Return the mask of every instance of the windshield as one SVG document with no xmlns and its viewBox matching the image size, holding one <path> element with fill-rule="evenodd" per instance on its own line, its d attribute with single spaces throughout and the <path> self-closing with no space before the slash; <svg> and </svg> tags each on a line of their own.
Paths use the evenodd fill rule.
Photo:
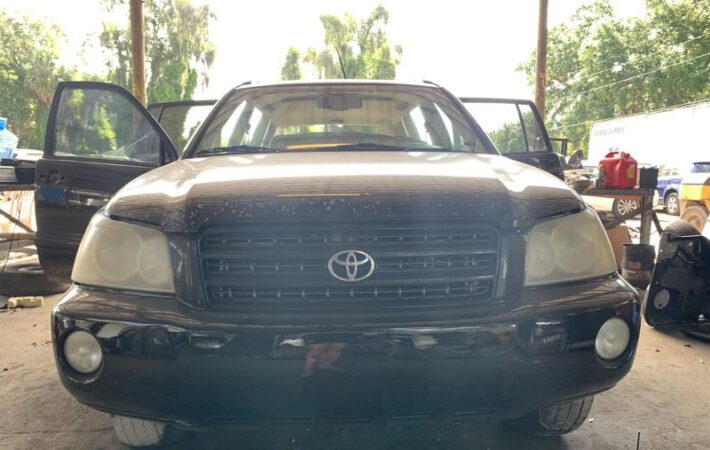
<svg viewBox="0 0 710 450">
<path fill-rule="evenodd" d="M 691 173 L 710 173 L 710 162 L 696 162 L 695 164 L 694 162 L 692 169 L 691 168 Z"/>
<path fill-rule="evenodd" d="M 234 149 L 245 151 L 252 149 L 285 151 L 340 150 L 420 150 L 459 151 L 485 153 L 486 149 L 467 119 L 449 98 L 435 89 L 411 86 L 364 85 L 299 85 L 239 90 L 225 103 L 204 134 L 196 148 L 197 155 L 203 154 L 211 150 Z"/>
</svg>

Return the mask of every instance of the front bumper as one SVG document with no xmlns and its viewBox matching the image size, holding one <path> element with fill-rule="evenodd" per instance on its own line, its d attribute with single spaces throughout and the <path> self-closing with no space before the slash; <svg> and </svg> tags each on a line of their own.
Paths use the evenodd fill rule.
<svg viewBox="0 0 710 450">
<path fill-rule="evenodd" d="M 211 318 L 174 300 L 74 287 L 53 310 L 53 334 L 60 377 L 67 390 L 81 402 L 105 412 L 199 426 L 232 423 L 293 423 L 317 420 L 341 421 L 479 414 L 515 417 L 551 404 L 605 390 L 619 382 L 631 368 L 639 333 L 639 302 L 636 292 L 618 277 L 608 277 L 587 282 L 524 290 L 510 307 L 503 305 L 482 315 L 464 314 L 448 323 L 355 325 L 333 324 L 282 326 L 238 324 L 239 319 Z M 100 342 L 104 352 L 103 365 L 97 373 L 87 377 L 71 371 L 60 350 L 65 337 L 76 328 L 89 330 Z M 594 342 L 599 326 L 616 315 L 629 323 L 632 335 L 628 350 L 615 362 L 602 361 L 595 355 Z"/>
</svg>

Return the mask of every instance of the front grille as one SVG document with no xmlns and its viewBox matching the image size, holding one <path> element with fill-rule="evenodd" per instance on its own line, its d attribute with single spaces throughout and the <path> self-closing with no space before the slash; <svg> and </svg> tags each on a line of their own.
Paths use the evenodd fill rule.
<svg viewBox="0 0 710 450">
<path fill-rule="evenodd" d="M 419 226 L 344 225 L 335 223 L 328 225 L 272 225 L 255 228 L 242 226 L 209 228 L 200 238 L 200 256 L 208 300 L 213 307 L 239 309 L 297 309 L 313 307 L 332 307 L 341 308 L 435 306 L 482 303 L 490 300 L 494 292 L 498 263 L 499 237 L 495 229 L 487 227 L 434 224 Z M 354 282 L 342 281 L 332 276 L 328 269 L 329 260 L 337 253 L 351 250 L 367 253 L 375 262 L 375 270 L 369 278 Z"/>
</svg>

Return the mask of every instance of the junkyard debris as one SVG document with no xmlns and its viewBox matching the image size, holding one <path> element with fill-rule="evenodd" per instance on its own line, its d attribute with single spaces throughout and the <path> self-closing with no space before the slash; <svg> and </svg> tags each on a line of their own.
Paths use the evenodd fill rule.
<svg viewBox="0 0 710 450">
<path fill-rule="evenodd" d="M 8 301 L 7 306 L 8 308 L 27 307 L 39 307 L 43 305 L 43 297 L 39 296 L 28 296 L 24 297 L 11 297 Z"/>
</svg>

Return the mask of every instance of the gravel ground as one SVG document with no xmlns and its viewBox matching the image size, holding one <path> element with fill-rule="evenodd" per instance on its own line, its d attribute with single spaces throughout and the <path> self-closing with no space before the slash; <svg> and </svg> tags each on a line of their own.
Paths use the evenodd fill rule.
<svg viewBox="0 0 710 450">
<path fill-rule="evenodd" d="M 220 430 L 190 434 L 174 448 L 216 449 L 221 448 L 258 449 L 473 449 L 519 449 L 636 449 L 637 434 L 641 432 L 640 449 L 706 449 L 710 440 L 709 416 L 710 394 L 706 384 L 710 376 L 710 344 L 690 339 L 678 334 L 665 334 L 644 326 L 637 358 L 631 373 L 614 389 L 597 396 L 589 421 L 577 431 L 565 437 L 551 440 L 533 440 L 513 434 L 503 428 L 484 420 L 460 423 L 423 423 L 314 429 L 299 427 L 262 430 Z M 0 449 L 124 449 L 113 435 L 108 416 L 77 403 L 62 387 L 57 377 L 51 350 L 49 312 L 59 296 L 46 297 L 43 307 L 0 313 Z"/>
</svg>

